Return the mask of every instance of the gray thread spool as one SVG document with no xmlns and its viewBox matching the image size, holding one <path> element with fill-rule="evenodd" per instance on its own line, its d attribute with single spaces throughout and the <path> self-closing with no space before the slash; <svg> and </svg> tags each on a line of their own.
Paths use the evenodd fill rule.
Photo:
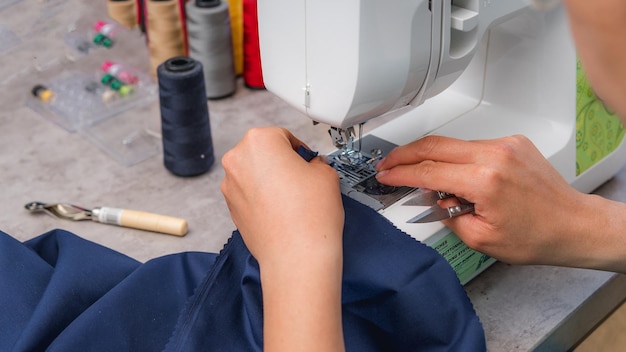
<svg viewBox="0 0 626 352">
<path fill-rule="evenodd" d="M 218 0 L 197 0 L 186 3 L 187 26 L 189 53 L 190 57 L 202 63 L 204 70 L 205 83 L 207 98 L 214 99 L 225 97 L 234 93 L 236 88 L 236 80 L 232 44 L 232 38 L 228 3 Z"/>
</svg>

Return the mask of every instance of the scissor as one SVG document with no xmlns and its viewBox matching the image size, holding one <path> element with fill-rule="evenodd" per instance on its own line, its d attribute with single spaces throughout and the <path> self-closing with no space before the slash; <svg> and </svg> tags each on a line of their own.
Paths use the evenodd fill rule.
<svg viewBox="0 0 626 352">
<path fill-rule="evenodd" d="M 431 207 L 414 217 L 408 220 L 407 223 L 425 223 L 444 220 L 468 213 L 474 212 L 474 204 L 462 198 L 458 197 L 461 204 L 446 208 L 442 208 L 436 203 L 440 200 L 457 196 L 453 194 L 440 191 L 424 190 L 420 189 L 417 195 L 402 204 L 405 206 L 431 206 Z"/>
</svg>

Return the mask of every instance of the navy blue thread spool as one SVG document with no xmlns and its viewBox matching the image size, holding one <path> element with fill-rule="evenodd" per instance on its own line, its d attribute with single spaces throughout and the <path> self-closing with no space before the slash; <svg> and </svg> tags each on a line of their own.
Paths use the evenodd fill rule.
<svg viewBox="0 0 626 352">
<path fill-rule="evenodd" d="M 190 58 L 181 56 L 168 59 L 157 68 L 161 116 L 164 165 L 172 173 L 179 176 L 192 176 L 199 175 L 208 171 L 215 160 L 211 134 L 208 105 L 206 97 L 204 77 L 201 63 Z"/>
</svg>

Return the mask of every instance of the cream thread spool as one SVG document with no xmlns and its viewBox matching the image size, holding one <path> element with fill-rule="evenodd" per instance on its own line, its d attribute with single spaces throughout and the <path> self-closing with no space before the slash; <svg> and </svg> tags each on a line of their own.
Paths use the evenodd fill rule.
<svg viewBox="0 0 626 352">
<path fill-rule="evenodd" d="M 107 9 L 109 17 L 128 29 L 132 29 L 138 24 L 137 15 L 137 0 L 107 0 Z"/>
<path fill-rule="evenodd" d="M 146 22 L 148 39 L 148 43 L 151 65 L 151 71 L 152 75 L 156 76 L 156 70 L 159 65 L 168 59 L 173 57 L 186 55 L 184 28 L 180 6 L 178 0 L 147 0 L 145 3 L 147 21 Z"/>
</svg>

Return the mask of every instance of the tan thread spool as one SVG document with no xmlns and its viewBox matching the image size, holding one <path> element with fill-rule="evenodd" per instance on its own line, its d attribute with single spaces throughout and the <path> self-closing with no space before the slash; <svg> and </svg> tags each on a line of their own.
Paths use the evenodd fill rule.
<svg viewBox="0 0 626 352">
<path fill-rule="evenodd" d="M 167 0 L 163 1 L 153 0 L 148 0 L 145 2 L 147 18 L 146 22 L 152 75 L 156 77 L 156 70 L 159 65 L 168 59 L 177 56 L 186 56 L 186 50 L 184 32 L 184 28 L 178 0 Z"/>
<path fill-rule="evenodd" d="M 137 24 L 137 5 L 136 0 L 107 0 L 107 8 L 109 17 L 123 26 L 129 29 L 133 29 Z"/>
</svg>

